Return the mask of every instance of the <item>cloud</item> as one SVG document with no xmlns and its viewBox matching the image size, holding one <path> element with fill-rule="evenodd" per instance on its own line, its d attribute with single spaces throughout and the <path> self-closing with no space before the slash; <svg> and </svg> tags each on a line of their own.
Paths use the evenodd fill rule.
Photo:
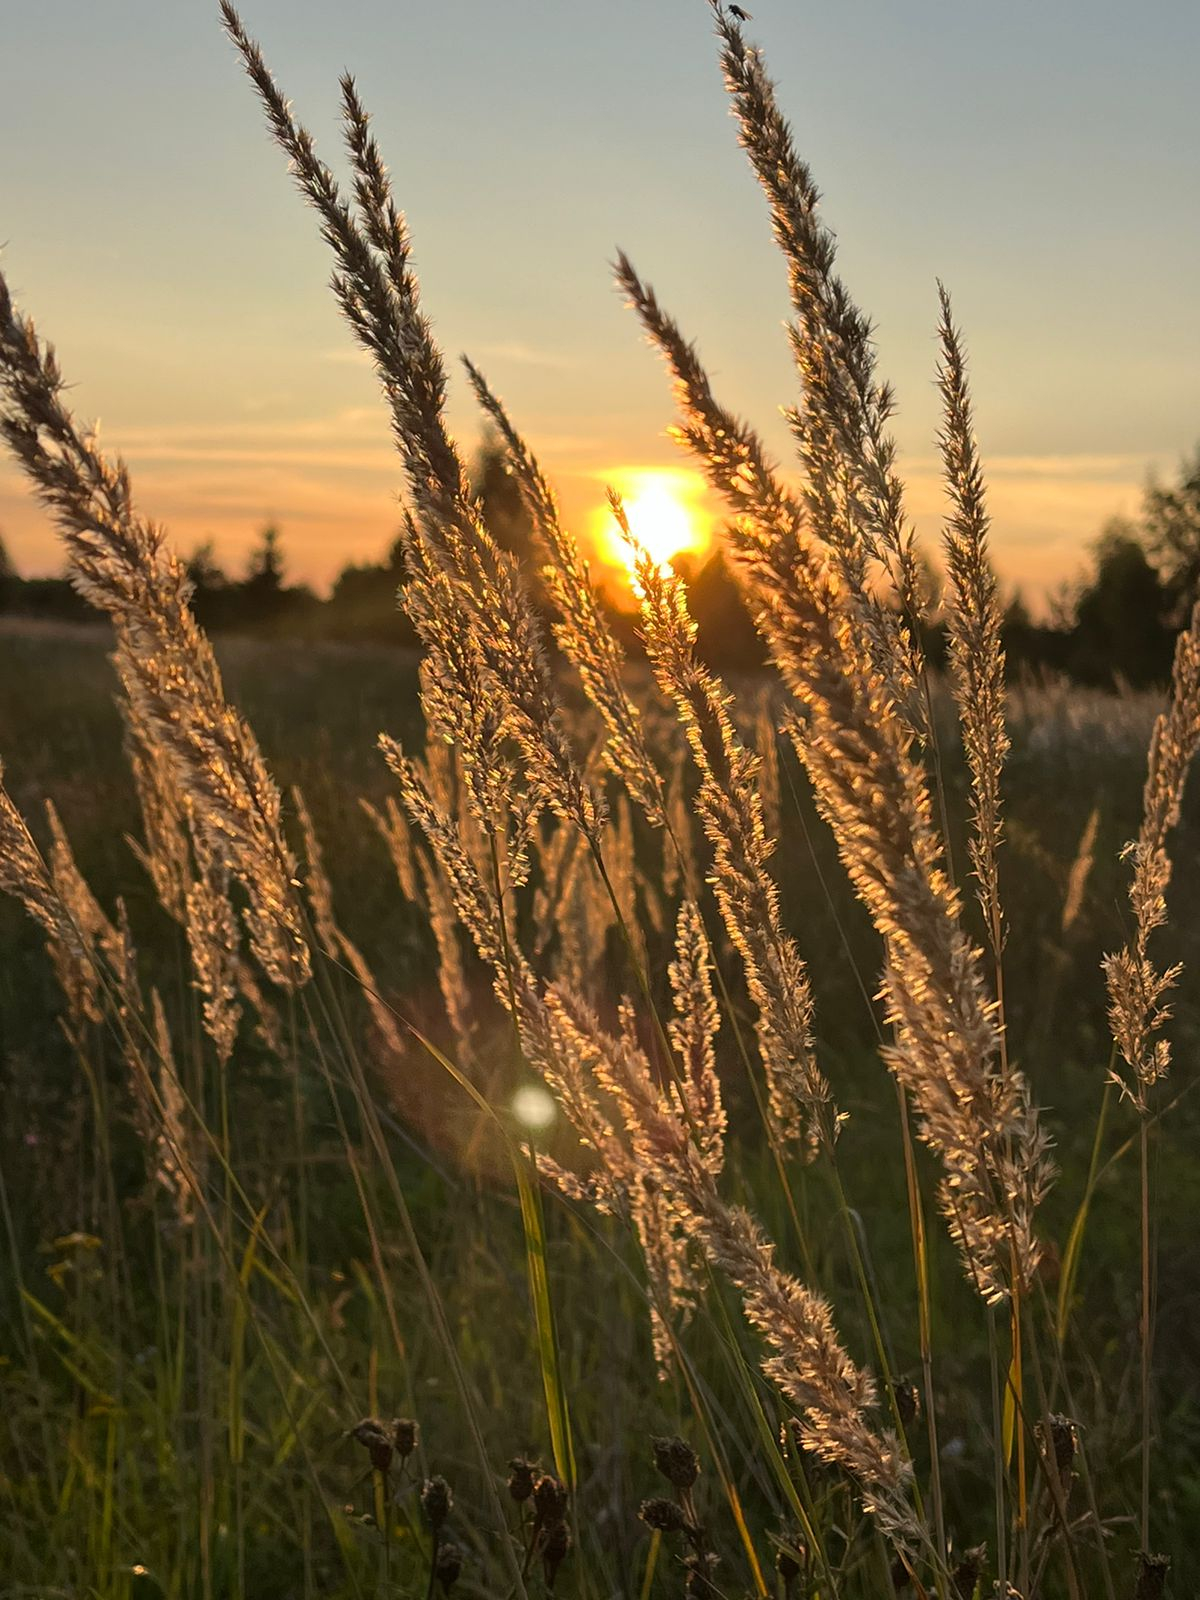
<svg viewBox="0 0 1200 1600">
<path fill-rule="evenodd" d="M 990 480 L 1010 477 L 1034 479 L 1061 478 L 1079 482 L 1144 482 L 1148 470 L 1168 466 L 1171 458 L 1163 454 L 1149 457 L 1144 453 L 1080 453 L 1066 454 L 987 455 L 984 459 L 985 476 Z M 904 457 L 905 469 L 914 474 L 941 473 L 940 458 L 932 456 Z"/>
<path fill-rule="evenodd" d="M 347 346 L 325 350 L 320 353 L 320 359 L 330 364 L 363 367 L 370 366 L 371 355 L 361 347 L 349 344 Z"/>
<path fill-rule="evenodd" d="M 258 446 L 164 444 L 151 446 L 141 445 L 132 446 L 127 453 L 132 461 L 139 463 L 185 462 L 255 467 L 294 465 L 298 467 L 337 470 L 348 468 L 396 474 L 400 465 L 395 450 L 363 448 L 316 448 L 298 445 L 294 448 Z"/>
<path fill-rule="evenodd" d="M 477 347 L 479 354 L 496 360 L 545 369 L 568 370 L 573 364 L 570 360 L 555 352 L 536 348 L 520 341 L 508 341 L 484 344 Z"/>
<path fill-rule="evenodd" d="M 325 584 L 346 561 L 377 557 L 395 533 L 402 473 L 383 415 L 376 407 L 350 407 L 321 416 L 188 424 L 158 424 L 114 430 L 104 441 L 129 459 L 138 506 L 167 525 L 176 547 L 186 551 L 202 538 L 215 537 L 221 559 L 237 570 L 258 528 L 270 517 L 282 527 L 291 568 L 297 577 Z M 1149 463 L 1144 453 L 1002 455 L 986 461 L 994 561 L 1005 587 L 1020 586 L 1033 604 L 1085 570 L 1090 544 L 1111 516 L 1138 512 Z M 611 435 L 558 433 L 530 433 L 562 496 L 564 520 L 585 539 L 603 505 L 604 486 L 644 471 L 671 475 L 700 512 L 722 517 L 724 509 L 715 496 L 702 494 L 694 470 L 681 463 L 624 457 L 636 465 L 620 467 Z M 48 515 L 29 495 L 18 472 L 0 461 L 0 528 L 19 570 L 30 573 L 61 568 L 61 549 Z M 908 506 L 924 544 L 936 554 L 946 502 L 937 457 L 923 456 L 903 460 Z M 1173 457 L 1157 458 L 1170 471 Z"/>
</svg>

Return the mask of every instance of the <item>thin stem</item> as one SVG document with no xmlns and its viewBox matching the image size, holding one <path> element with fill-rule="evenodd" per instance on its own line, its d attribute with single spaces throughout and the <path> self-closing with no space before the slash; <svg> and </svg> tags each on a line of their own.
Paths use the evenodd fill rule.
<svg viewBox="0 0 1200 1600">
<path fill-rule="evenodd" d="M 902 1085 L 897 1082 L 896 1088 L 899 1105 L 915 1273 L 918 1287 L 918 1331 L 921 1357 L 924 1407 L 929 1443 L 932 1505 L 939 1552 L 944 1556 L 947 1550 L 939 1446 L 934 1399 L 931 1302 L 928 1263 L 928 1244 L 911 1132 L 907 1098 Z"/>
<path fill-rule="evenodd" d="M 1150 1225 L 1150 1174 L 1149 1170 L 1150 1132 L 1148 1118 L 1143 1115 L 1140 1122 L 1141 1216 L 1141 1403 L 1142 1427 L 1141 1456 L 1141 1548 L 1147 1551 L 1150 1547 L 1151 1390 L 1152 1322 L 1152 1263 Z"/>
<path fill-rule="evenodd" d="M 988 1307 L 988 1329 L 993 1415 L 993 1466 L 995 1505 L 995 1523 L 999 1593 L 1003 1597 L 1008 1595 L 1008 1553 L 1006 1520 L 1005 1471 L 1003 1456 L 1003 1417 L 999 1376 L 999 1353 L 994 1309 Z"/>
</svg>

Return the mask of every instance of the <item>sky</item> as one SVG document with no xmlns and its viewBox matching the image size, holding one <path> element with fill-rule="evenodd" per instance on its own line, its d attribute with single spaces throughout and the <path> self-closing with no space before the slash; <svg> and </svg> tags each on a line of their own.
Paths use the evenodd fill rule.
<svg viewBox="0 0 1200 1600">
<path fill-rule="evenodd" d="M 877 328 L 880 368 L 898 391 L 897 433 L 913 518 L 935 540 L 942 506 L 935 450 L 936 279 L 947 282 L 966 338 L 1000 574 L 1036 605 L 1083 569 L 1087 546 L 1111 515 L 1135 513 L 1149 472 L 1170 476 L 1200 435 L 1200 121 L 1194 109 L 1200 9 L 1192 0 L 991 0 L 752 0 L 751 37 L 762 46 L 838 240 L 840 271 Z M 785 274 L 724 100 L 705 0 L 243 0 L 243 18 L 326 158 L 340 170 L 336 79 L 349 67 L 369 108 L 412 230 L 425 303 L 448 357 L 466 351 L 483 369 L 556 482 L 568 521 L 585 536 L 596 527 L 606 481 L 687 465 L 665 433 L 673 414 L 665 375 L 612 286 L 611 260 L 620 245 L 701 348 L 722 401 L 754 420 L 788 471 L 792 452 L 779 409 L 797 396 L 783 326 L 788 313 Z M 77 409 L 130 464 L 137 502 L 187 552 L 207 538 L 235 572 L 266 521 L 279 523 L 292 577 L 324 586 L 347 561 L 379 559 L 397 529 L 400 474 L 374 378 L 340 322 L 327 282 L 330 260 L 218 23 L 215 0 L 6 0 L 0 85 L 0 227 L 4 268 L 21 306 L 56 345 Z M 8 461 L 0 463 L 0 534 L 22 573 L 58 571 L 62 548 Z M 455 379 L 449 424 L 469 453 L 481 433 L 465 384 Z"/>
</svg>

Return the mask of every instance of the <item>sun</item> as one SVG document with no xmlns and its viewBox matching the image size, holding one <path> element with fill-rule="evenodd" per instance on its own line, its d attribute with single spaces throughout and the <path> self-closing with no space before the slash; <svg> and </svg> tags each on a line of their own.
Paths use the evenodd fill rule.
<svg viewBox="0 0 1200 1600">
<path fill-rule="evenodd" d="M 605 481 L 620 492 L 633 536 L 655 562 L 664 568 L 680 554 L 703 556 L 712 544 L 712 521 L 704 506 L 705 486 L 697 474 L 681 469 L 657 468 L 621 469 L 605 475 Z M 600 560 L 621 574 L 626 584 L 632 580 L 635 558 L 610 511 L 606 506 L 593 514 L 593 542 Z"/>
</svg>

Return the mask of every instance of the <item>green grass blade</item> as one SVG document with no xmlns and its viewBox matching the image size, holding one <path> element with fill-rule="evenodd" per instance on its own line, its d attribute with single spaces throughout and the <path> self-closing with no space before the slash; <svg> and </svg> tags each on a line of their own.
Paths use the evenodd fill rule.
<svg viewBox="0 0 1200 1600">
<path fill-rule="evenodd" d="M 1057 1339 L 1060 1349 L 1065 1341 L 1083 1242 L 1098 1173 L 1099 1159 L 1111 1098 L 1113 1085 L 1109 1081 L 1105 1086 L 1097 1123 L 1088 1175 L 1083 1196 L 1070 1230 L 1061 1265 L 1055 1322 Z"/>
<path fill-rule="evenodd" d="M 558 1476 L 571 1488 L 575 1486 L 576 1472 L 566 1395 L 562 1384 L 546 1260 L 544 1226 L 539 1194 L 523 1161 L 519 1157 L 514 1161 L 525 1239 L 526 1257 L 537 1335 L 538 1354 L 546 1400 L 553 1455 Z"/>
</svg>

